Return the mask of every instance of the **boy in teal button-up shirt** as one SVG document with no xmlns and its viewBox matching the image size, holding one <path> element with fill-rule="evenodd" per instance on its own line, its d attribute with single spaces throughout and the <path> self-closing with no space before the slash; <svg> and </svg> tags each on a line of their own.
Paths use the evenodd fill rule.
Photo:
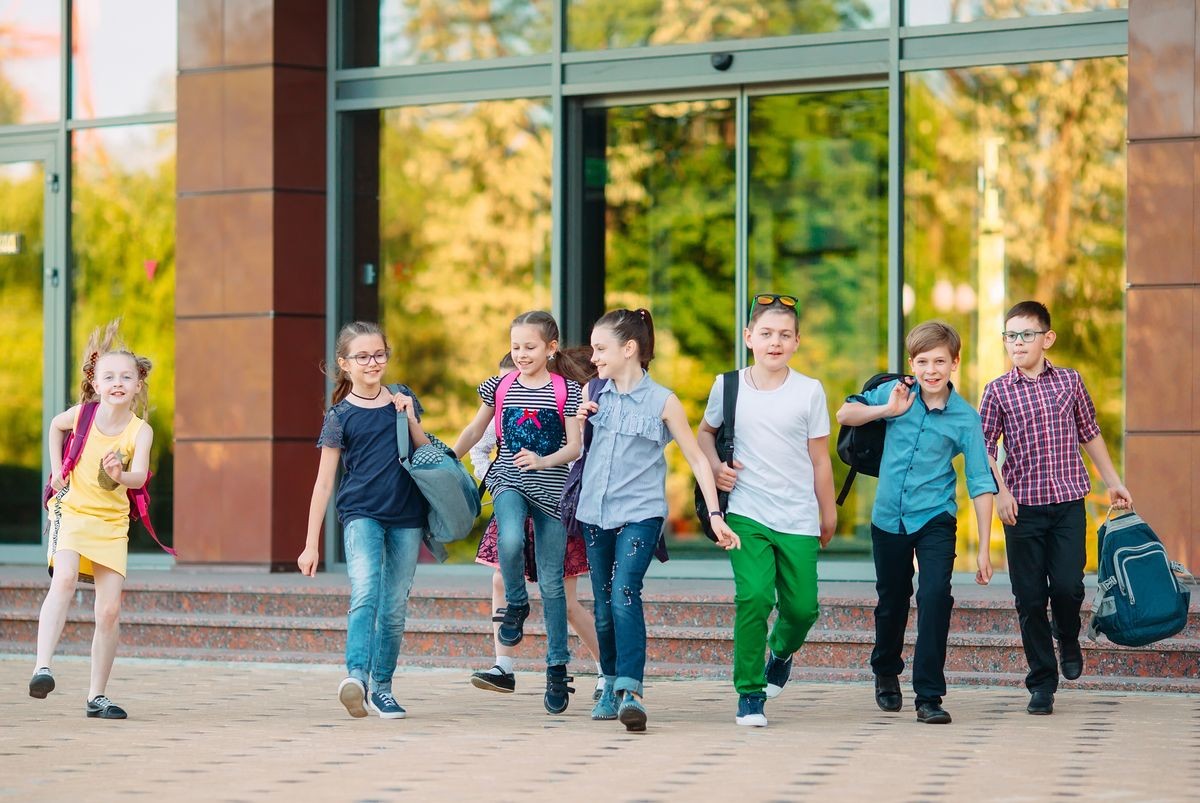
<svg viewBox="0 0 1200 803">
<path fill-rule="evenodd" d="M 887 432 L 877 492 L 872 513 L 872 536 L 879 602 L 875 610 L 876 644 L 870 661 L 876 678 L 876 702 L 884 711 L 899 711 L 903 703 L 898 678 L 903 669 L 903 638 L 913 591 L 913 555 L 920 568 L 917 625 L 918 632 L 913 664 L 913 680 L 918 720 L 930 724 L 950 723 L 950 715 L 940 706 L 946 690 L 944 668 L 952 600 L 950 583 L 955 555 L 957 511 L 953 457 L 964 454 L 966 479 L 979 525 L 978 582 L 985 585 L 993 575 L 989 556 L 993 495 L 998 491 L 988 460 L 979 415 L 954 389 L 949 379 L 959 365 L 961 341 L 955 329 L 941 322 L 925 322 L 911 331 L 905 341 L 914 378 L 889 382 L 864 394 L 851 396 L 836 415 L 839 424 L 855 426 L 884 418 Z"/>
</svg>

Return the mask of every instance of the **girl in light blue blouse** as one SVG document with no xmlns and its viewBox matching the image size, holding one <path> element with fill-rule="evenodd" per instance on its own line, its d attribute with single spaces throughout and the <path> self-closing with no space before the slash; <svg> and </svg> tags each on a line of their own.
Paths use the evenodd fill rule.
<svg viewBox="0 0 1200 803">
<path fill-rule="evenodd" d="M 652 317 L 647 309 L 609 311 L 595 325 L 591 339 L 593 362 L 603 383 L 594 400 L 585 396 L 577 414 L 582 423 L 590 418 L 593 434 L 584 465 L 577 517 L 584 533 L 591 570 L 601 667 L 607 681 L 604 692 L 591 713 L 594 720 L 619 719 L 629 731 L 645 731 L 647 714 L 642 702 L 646 636 L 641 596 L 644 577 L 654 554 L 667 513 L 664 448 L 672 438 L 677 442 L 702 489 L 709 510 L 714 511 L 713 528 L 720 546 L 730 550 L 739 546 L 738 538 L 721 519 L 712 470 L 700 449 L 679 398 L 651 378 L 646 369 L 653 358 L 654 338 Z"/>
</svg>

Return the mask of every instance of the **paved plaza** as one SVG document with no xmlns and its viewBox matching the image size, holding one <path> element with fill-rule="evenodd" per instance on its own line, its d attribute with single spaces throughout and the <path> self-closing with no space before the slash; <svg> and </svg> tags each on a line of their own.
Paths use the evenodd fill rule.
<svg viewBox="0 0 1200 803">
<path fill-rule="evenodd" d="M 82 659 L 62 659 L 56 666 L 58 689 L 42 702 L 26 696 L 29 660 L 0 658 L 0 800 L 41 801 L 79 800 L 558 801 L 570 798 L 604 801 L 878 801 L 1193 800 L 1200 785 L 1200 696 L 1064 691 L 1051 718 L 1025 714 L 1026 694 L 1015 688 L 952 687 L 945 704 L 955 720 L 950 726 L 919 725 L 910 711 L 887 715 L 875 707 L 869 685 L 795 683 L 767 707 L 768 729 L 739 728 L 732 723 L 736 699 L 727 681 L 655 681 L 648 687 L 649 731 L 628 735 L 619 724 L 588 719 L 593 676 L 577 677 L 578 693 L 564 716 L 544 714 L 538 675 L 519 673 L 517 694 L 501 695 L 475 690 L 466 681 L 467 672 L 404 670 L 397 676 L 396 695 L 409 711 L 408 720 L 351 719 L 336 701 L 337 668 L 168 662 L 119 658 L 108 694 L 131 713 L 127 721 L 88 720 L 83 713 L 88 667 Z"/>
</svg>

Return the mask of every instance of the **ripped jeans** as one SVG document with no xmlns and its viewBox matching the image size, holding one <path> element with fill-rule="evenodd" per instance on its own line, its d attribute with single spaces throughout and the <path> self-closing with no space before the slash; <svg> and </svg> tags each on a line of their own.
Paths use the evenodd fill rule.
<svg viewBox="0 0 1200 803">
<path fill-rule="evenodd" d="M 617 529 L 604 529 L 581 522 L 586 545 L 594 597 L 595 624 L 599 646 L 601 670 L 608 679 L 614 692 L 629 690 L 639 695 L 643 694 L 643 680 L 646 657 L 646 633 L 641 594 L 644 577 L 653 558 L 663 524 L 662 517 L 629 523 Z"/>
</svg>

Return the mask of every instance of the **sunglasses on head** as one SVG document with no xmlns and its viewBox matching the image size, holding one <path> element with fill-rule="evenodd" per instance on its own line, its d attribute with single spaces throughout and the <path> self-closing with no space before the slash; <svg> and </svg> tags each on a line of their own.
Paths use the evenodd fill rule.
<svg viewBox="0 0 1200 803">
<path fill-rule="evenodd" d="M 756 306 L 769 306 L 777 302 L 787 307 L 794 309 L 797 307 L 798 299 L 794 296 L 782 294 L 760 294 L 753 297 L 751 304 L 751 313 Z"/>
</svg>

